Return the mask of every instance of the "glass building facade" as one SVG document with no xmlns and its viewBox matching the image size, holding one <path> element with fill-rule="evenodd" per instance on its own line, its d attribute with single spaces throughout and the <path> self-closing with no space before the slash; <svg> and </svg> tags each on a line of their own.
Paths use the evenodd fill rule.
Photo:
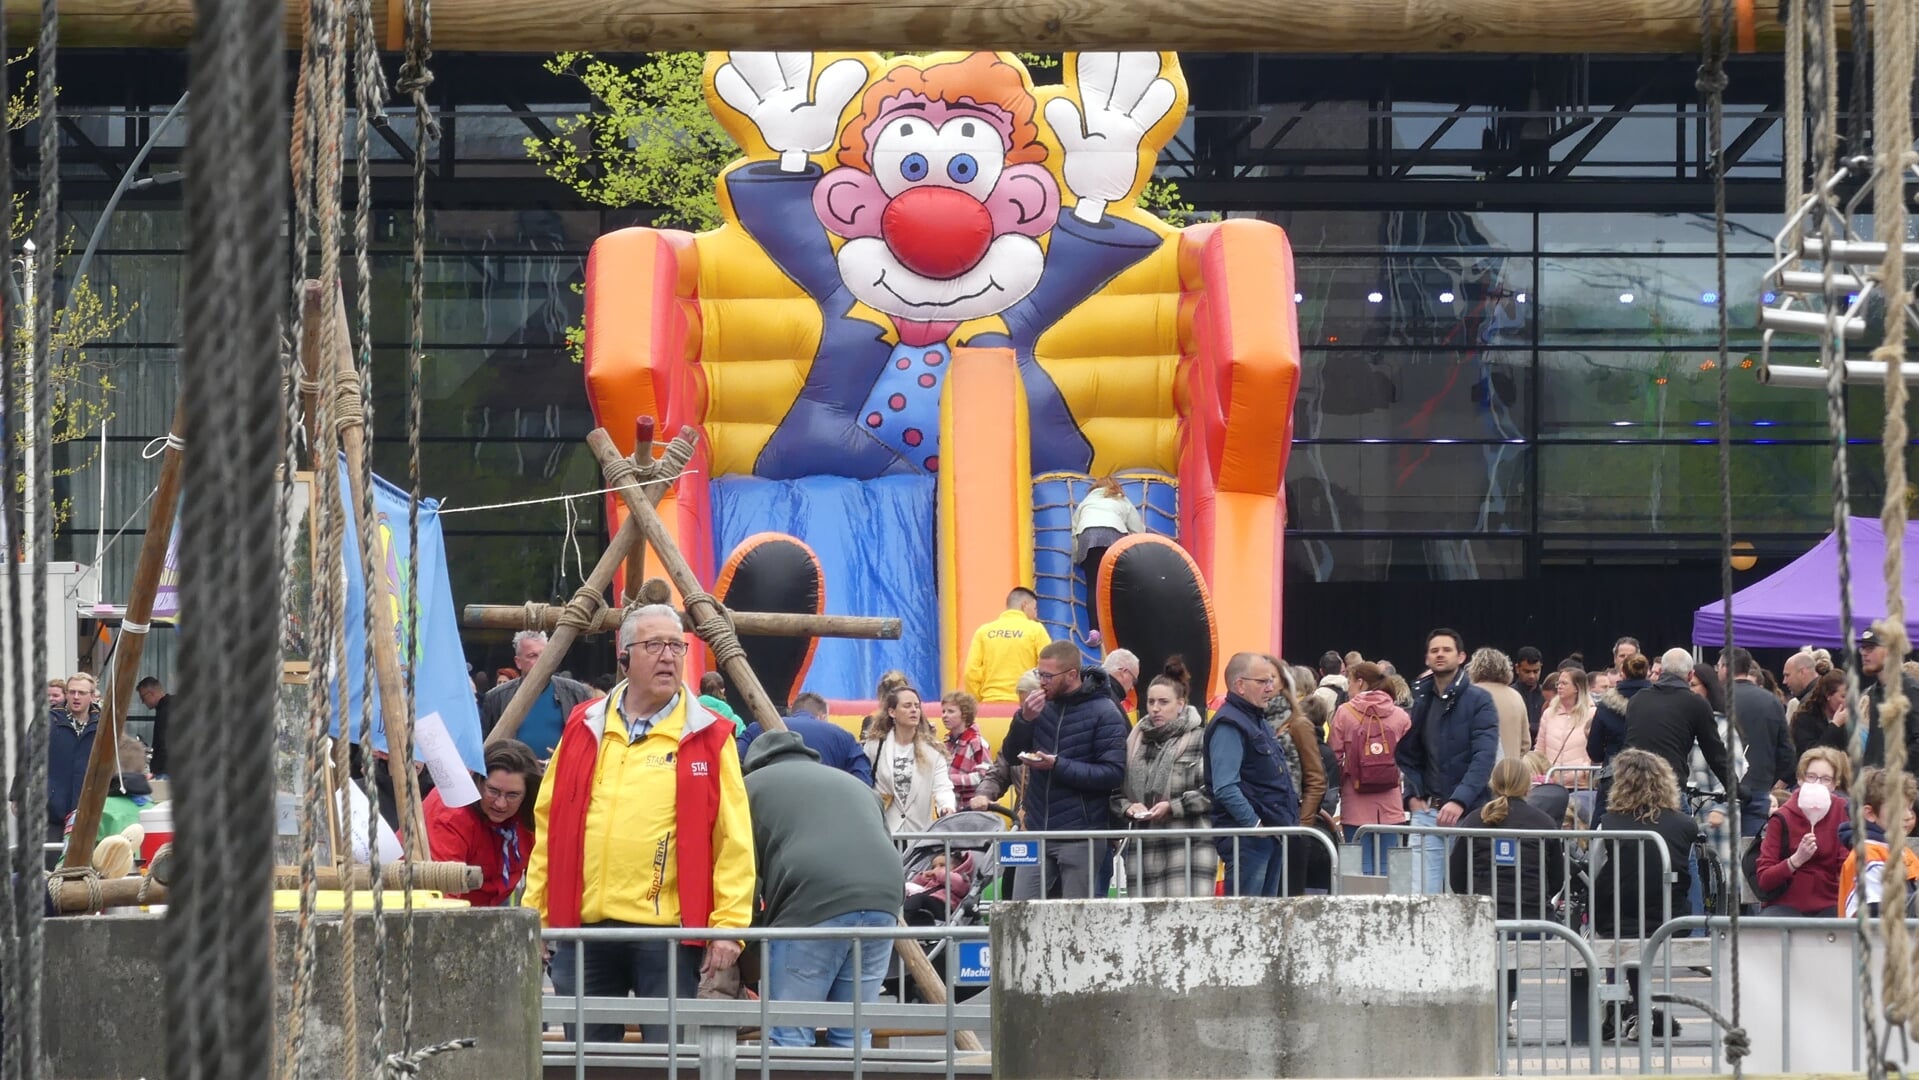
<svg viewBox="0 0 1919 1080">
<path fill-rule="evenodd" d="M 1736 535 L 1760 555 L 1742 585 L 1809 548 L 1832 524 L 1831 456 L 1823 395 L 1759 385 L 1756 313 L 1781 201 L 1778 61 L 1752 57 L 1735 65 L 1727 120 L 1731 215 L 1726 286 L 1716 282 L 1711 191 L 1690 62 L 1680 59 L 1187 56 L 1193 113 L 1159 168 L 1203 212 L 1261 216 L 1287 228 L 1296 253 L 1299 315 L 1302 367 L 1288 476 L 1286 654 L 1305 659 L 1331 647 L 1413 660 L 1428 625 L 1455 624 L 1475 643 L 1603 652 L 1620 633 L 1660 644 L 1687 643 L 1692 609 L 1717 597 L 1721 490 L 1730 491 Z M 532 56 L 445 56 L 434 89 L 444 136 L 429 160 L 423 487 L 452 511 L 599 487 L 598 472 L 580 439 L 594 424 L 564 333 L 579 321 L 585 256 L 596 235 L 647 219 L 647 209 L 588 205 L 528 162 L 523 141 L 590 107 Z M 77 247 L 101 230 L 92 279 L 133 309 L 124 326 L 89 350 L 90 375 L 108 380 L 106 429 L 60 449 L 70 514 L 54 555 L 100 564 L 103 597 L 124 597 L 158 462 L 145 455 L 173 411 L 184 239 L 175 169 L 191 118 L 167 132 L 120 211 L 102 225 L 99 212 L 132 156 L 184 86 L 184 59 L 171 53 L 79 53 L 62 59 L 66 96 L 64 225 Z M 604 544 L 603 506 L 596 498 L 447 517 L 447 540 L 457 603 L 565 599 Z M 376 470 L 405 482 L 404 391 L 412 120 L 398 110 L 372 141 Z M 1875 513 L 1881 497 L 1878 390 L 1852 388 L 1850 475 L 1855 512 Z M 1716 439 L 1716 320 L 1723 305 L 1732 324 L 1732 471 L 1722 482 Z M 473 634 L 471 658 L 492 667 L 505 661 L 504 634 Z M 30 182 L 34 131 L 15 134 L 16 185 Z M 1791 342 L 1775 363 L 1814 363 L 1809 341 Z M 575 671 L 605 670 L 609 656 L 582 647 Z M 162 635 L 151 646 L 163 672 L 172 649 Z"/>
</svg>

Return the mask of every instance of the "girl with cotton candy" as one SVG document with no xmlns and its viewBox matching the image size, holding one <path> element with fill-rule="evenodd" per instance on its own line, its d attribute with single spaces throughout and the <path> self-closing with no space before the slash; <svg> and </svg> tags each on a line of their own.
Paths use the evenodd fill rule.
<svg viewBox="0 0 1919 1080">
<path fill-rule="evenodd" d="M 1843 793 L 1850 784 L 1850 762 L 1843 753 L 1830 747 L 1814 747 L 1802 756 L 1796 769 L 1799 787 L 1762 830 L 1754 882 L 1764 903 L 1761 915 L 1776 916 L 1833 917 L 1838 900 L 1839 876 L 1848 851 L 1841 838 L 1841 825 L 1849 815 Z"/>
</svg>

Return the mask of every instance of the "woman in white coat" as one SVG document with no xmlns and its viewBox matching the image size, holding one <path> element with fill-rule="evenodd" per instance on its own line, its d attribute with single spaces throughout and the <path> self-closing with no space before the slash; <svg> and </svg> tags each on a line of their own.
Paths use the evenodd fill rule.
<svg viewBox="0 0 1919 1080">
<path fill-rule="evenodd" d="M 1082 568 L 1085 576 L 1090 634 L 1097 634 L 1100 629 L 1098 587 L 1099 566 L 1110 546 L 1126 536 L 1146 531 L 1140 511 L 1129 501 L 1116 478 L 1108 476 L 1095 483 L 1073 514 L 1074 562 Z M 1089 642 L 1097 643 L 1098 639 L 1089 636 Z"/>
<path fill-rule="evenodd" d="M 874 785 L 884 804 L 887 828 L 893 833 L 926 831 L 937 816 L 954 812 L 955 802 L 945 751 L 924 718 L 919 692 L 909 687 L 892 690 L 882 704 L 882 712 L 864 749 L 873 769 Z"/>
</svg>

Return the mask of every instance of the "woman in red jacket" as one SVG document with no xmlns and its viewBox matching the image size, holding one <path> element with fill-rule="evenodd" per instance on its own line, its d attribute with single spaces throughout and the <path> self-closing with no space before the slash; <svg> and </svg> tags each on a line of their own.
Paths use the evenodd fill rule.
<svg viewBox="0 0 1919 1080">
<path fill-rule="evenodd" d="M 1797 767 L 1798 789 L 1763 828 L 1756 864 L 1757 886 L 1762 896 L 1770 896 L 1760 914 L 1768 916 L 1833 917 L 1838 900 L 1839 874 L 1849 851 L 1840 839 L 1840 826 L 1849 813 L 1843 795 L 1850 782 L 1850 762 L 1843 753 L 1830 747 L 1815 747 L 1802 756 Z"/>
<path fill-rule="evenodd" d="M 428 795 L 423 804 L 431 856 L 436 861 L 462 863 L 480 868 L 484 875 L 480 889 L 453 897 L 477 907 L 505 906 L 510 903 L 524 876 L 533 844 L 532 811 L 541 775 L 540 766 L 530 746 L 514 740 L 504 740 L 488 747 L 485 762 L 488 773 L 479 784 L 480 801 L 461 807 L 447 807 L 438 788 Z"/>
</svg>

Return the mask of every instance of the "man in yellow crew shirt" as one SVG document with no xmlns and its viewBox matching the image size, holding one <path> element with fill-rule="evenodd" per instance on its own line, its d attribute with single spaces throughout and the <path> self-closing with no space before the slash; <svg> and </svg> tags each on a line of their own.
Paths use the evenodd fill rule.
<svg viewBox="0 0 1919 1080">
<path fill-rule="evenodd" d="M 1044 626 L 1037 621 L 1038 599 L 1034 591 L 1017 586 L 1007 595 L 1007 611 L 976 630 L 969 649 L 964 677 L 965 689 L 981 702 L 1017 702 L 1016 686 L 1020 676 L 1037 665 L 1039 653 L 1051 640 Z"/>
<path fill-rule="evenodd" d="M 699 704 L 696 691 L 683 683 L 688 639 L 675 609 L 652 604 L 627 614 L 617 637 L 627 680 L 602 699 L 581 704 L 568 716 L 535 804 L 536 839 L 527 871 L 523 905 L 538 909 L 548 928 L 651 926 L 745 928 L 750 925 L 755 885 L 754 838 L 732 724 Z M 741 953 L 738 941 L 714 939 L 703 948 L 677 941 L 612 942 L 556 943 L 551 972 L 557 992 L 593 996 L 694 997 L 702 974 L 732 967 Z M 586 1024 L 587 1042 L 621 1042 L 622 1024 Z M 642 1026 L 647 1042 L 665 1041 L 665 1025 Z"/>
</svg>

